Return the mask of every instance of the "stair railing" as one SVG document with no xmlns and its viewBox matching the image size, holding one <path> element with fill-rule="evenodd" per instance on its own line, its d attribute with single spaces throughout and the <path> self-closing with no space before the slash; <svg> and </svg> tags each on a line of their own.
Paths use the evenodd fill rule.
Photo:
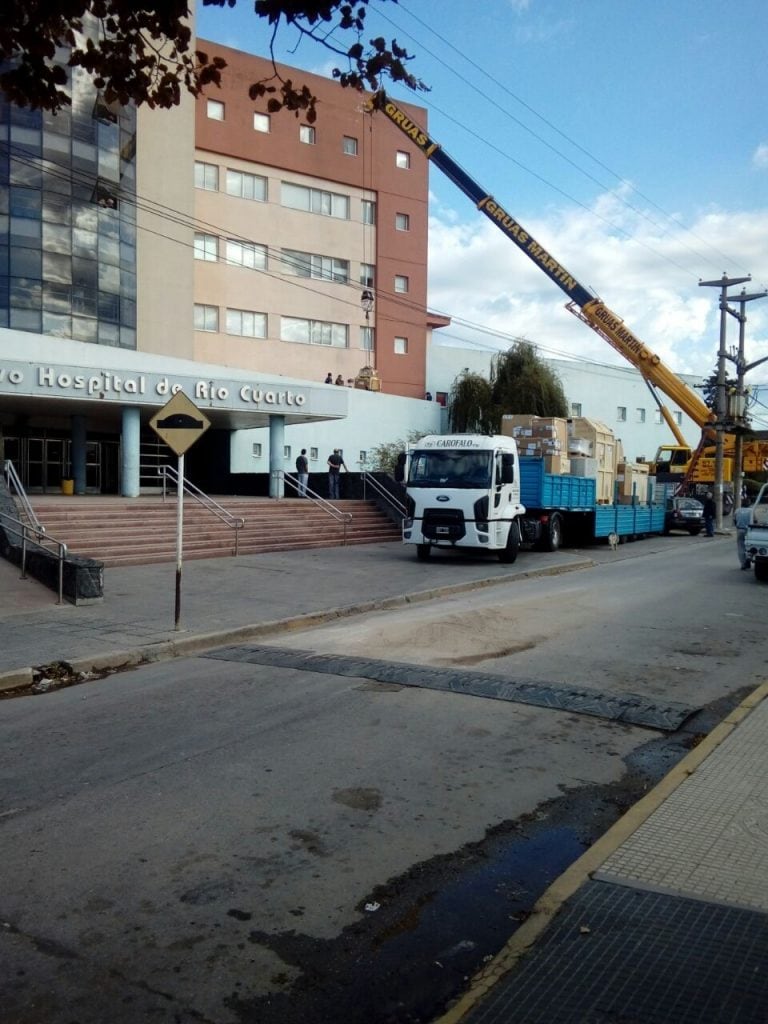
<svg viewBox="0 0 768 1024">
<path fill-rule="evenodd" d="M 238 549 L 239 531 L 245 526 L 245 519 L 234 515 L 189 481 L 184 479 L 184 492 L 223 522 L 234 531 L 234 542 L 233 555 L 237 557 Z M 162 478 L 162 500 L 165 501 L 169 482 L 178 490 L 179 479 L 178 472 L 175 467 L 167 464 L 157 468 L 158 475 Z"/>
<path fill-rule="evenodd" d="M 27 579 L 26 566 L 28 547 L 31 544 L 44 550 L 49 546 L 54 549 L 58 562 L 58 604 L 63 604 L 63 585 L 64 561 L 67 555 L 67 545 L 46 534 L 44 528 L 34 526 L 24 522 L 19 518 L 0 510 L 0 521 L 7 536 L 12 537 L 16 536 L 20 539 L 22 552 L 21 559 L 21 579 Z"/>
<path fill-rule="evenodd" d="M 395 512 L 399 516 L 401 520 L 407 516 L 407 510 L 404 504 L 393 494 L 371 473 L 364 471 L 361 475 L 362 477 L 364 498 L 366 494 L 368 486 L 381 498 L 386 501 Z"/>
<path fill-rule="evenodd" d="M 285 471 L 280 470 L 276 472 L 279 478 L 286 483 L 298 494 L 306 495 L 314 504 L 332 518 L 343 525 L 343 546 L 346 546 L 347 538 L 347 526 L 354 520 L 351 513 L 340 510 L 329 501 L 307 486 L 300 491 L 300 486 L 298 476 Z"/>
<path fill-rule="evenodd" d="M 3 472 L 9 493 L 13 498 L 15 493 L 15 497 L 29 525 L 40 533 L 45 533 L 45 527 L 41 524 L 34 511 L 18 474 L 11 460 L 5 460 L 3 464 Z"/>
</svg>

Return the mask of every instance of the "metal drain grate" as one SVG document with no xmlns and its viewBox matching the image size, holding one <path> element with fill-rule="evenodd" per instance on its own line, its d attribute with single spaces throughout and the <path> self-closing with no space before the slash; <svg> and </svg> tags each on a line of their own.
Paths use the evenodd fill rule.
<svg viewBox="0 0 768 1024">
<path fill-rule="evenodd" d="M 244 644 L 208 652 L 203 657 L 215 659 L 272 666 L 430 689 L 526 704 L 595 717 L 665 731 L 674 731 L 698 709 L 674 702 L 656 702 L 641 695 L 630 693 L 608 693 L 584 687 L 534 681 L 510 680 L 493 674 L 338 655 L 324 655 L 275 647 Z"/>
<path fill-rule="evenodd" d="M 532 950 L 509 973 L 498 980 L 487 996 L 462 1018 L 462 1024 L 685 1024 L 764 1024 L 768 1018 L 768 920 L 757 912 L 590 881 L 569 901 Z"/>
</svg>

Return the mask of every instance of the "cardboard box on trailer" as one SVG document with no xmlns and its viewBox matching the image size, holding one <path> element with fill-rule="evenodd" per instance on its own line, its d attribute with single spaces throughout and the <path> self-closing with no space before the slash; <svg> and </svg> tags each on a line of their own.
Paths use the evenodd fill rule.
<svg viewBox="0 0 768 1024">
<path fill-rule="evenodd" d="M 590 443 L 590 456 L 597 461 L 597 502 L 602 503 L 611 503 L 614 499 L 615 463 L 616 442 L 612 431 L 603 422 L 583 417 L 574 417 L 568 421 L 569 435 L 569 454 L 572 454 L 572 445 L 577 438 Z"/>
</svg>

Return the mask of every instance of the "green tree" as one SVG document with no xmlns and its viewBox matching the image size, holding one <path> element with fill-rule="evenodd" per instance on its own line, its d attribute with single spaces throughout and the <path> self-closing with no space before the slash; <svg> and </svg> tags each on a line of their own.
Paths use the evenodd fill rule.
<svg viewBox="0 0 768 1024">
<path fill-rule="evenodd" d="M 385 442 L 373 447 L 369 452 L 373 470 L 393 474 L 398 455 L 402 452 L 407 450 L 408 446 L 418 441 L 425 435 L 423 431 L 412 430 L 408 434 L 406 440 L 398 439 L 391 442 Z"/>
<path fill-rule="evenodd" d="M 491 361 L 489 379 L 465 369 L 455 380 L 449 398 L 449 421 L 452 431 L 486 434 L 498 433 L 503 414 L 523 413 L 551 417 L 568 417 L 567 401 L 561 382 L 552 368 L 538 356 L 533 345 L 524 341 L 517 341 L 510 349 L 494 356 Z"/>
<path fill-rule="evenodd" d="M 56 48 L 69 50 L 68 66 L 85 68 L 108 104 L 130 102 L 166 108 L 179 104 L 184 89 L 196 96 L 207 85 L 220 83 L 226 64 L 223 58 L 194 49 L 188 14 L 189 0 L 163 0 L 150 4 L 127 0 L 4 0 L 0 9 L 0 62 L 11 62 L 0 74 L 0 89 L 14 104 L 55 111 L 72 103 L 66 88 L 68 75 Z M 415 90 L 427 88 L 406 69 L 411 57 L 394 39 L 389 43 L 382 37 L 365 40 L 365 16 L 370 0 L 358 0 L 354 5 L 344 0 L 254 0 L 256 24 L 265 28 L 263 49 L 272 57 L 273 75 L 249 85 L 249 98 L 268 97 L 267 109 L 273 113 L 285 108 L 313 123 L 316 119 L 315 99 L 308 87 L 281 77 L 274 61 L 274 46 L 278 33 L 287 29 L 324 47 L 340 59 L 340 65 L 331 72 L 341 85 L 359 91 L 380 89 L 383 79 L 400 82 Z M 203 0 L 204 5 L 234 8 L 239 0 Z M 335 42 L 334 30 L 339 29 L 351 40 L 348 47 Z"/>
<path fill-rule="evenodd" d="M 568 405 L 562 384 L 554 370 L 539 356 L 531 343 L 520 340 L 508 350 L 495 356 L 492 361 L 490 379 L 493 403 L 498 413 L 497 427 L 503 414 L 527 413 L 538 416 L 553 417 L 568 417 Z"/>
<path fill-rule="evenodd" d="M 485 434 L 494 433 L 496 420 L 490 381 L 480 374 L 465 370 L 454 380 L 448 401 L 448 415 L 450 428 L 455 433 L 476 433 Z"/>
</svg>

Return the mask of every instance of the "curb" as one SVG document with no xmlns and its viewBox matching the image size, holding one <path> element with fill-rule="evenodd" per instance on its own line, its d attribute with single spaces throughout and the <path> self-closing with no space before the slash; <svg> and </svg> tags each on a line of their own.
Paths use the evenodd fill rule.
<svg viewBox="0 0 768 1024">
<path fill-rule="evenodd" d="M 451 584 L 397 596 L 368 601 L 341 607 L 207 633 L 196 633 L 185 637 L 182 630 L 178 637 L 126 650 L 118 650 L 71 659 L 64 659 L 75 673 L 91 673 L 118 671 L 152 663 L 193 655 L 212 648 L 251 641 L 274 635 L 322 625 L 332 621 L 371 612 L 398 608 L 443 597 L 524 579 L 550 576 L 593 567 L 597 564 L 590 559 L 572 563 L 510 573 L 494 577 Z M 26 689 L 32 684 L 34 667 L 17 669 L 0 672 L 0 690 Z"/>
<path fill-rule="evenodd" d="M 480 970 L 471 980 L 469 990 L 445 1013 L 432 1024 L 457 1024 L 533 946 L 565 903 L 602 865 L 706 759 L 735 729 L 754 708 L 768 697 L 768 682 L 764 682 L 736 707 L 647 794 L 642 798 L 560 876 L 548 887 L 535 904 L 531 914 L 488 965 Z"/>
</svg>

